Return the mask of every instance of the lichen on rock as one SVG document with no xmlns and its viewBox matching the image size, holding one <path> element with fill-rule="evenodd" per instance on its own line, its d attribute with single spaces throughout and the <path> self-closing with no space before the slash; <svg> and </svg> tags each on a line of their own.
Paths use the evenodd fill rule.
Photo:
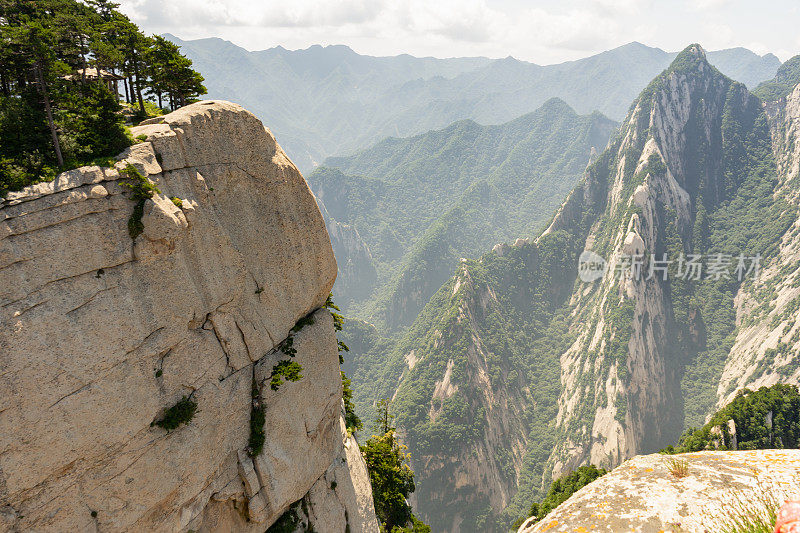
<svg viewBox="0 0 800 533">
<path fill-rule="evenodd" d="M 767 511 L 760 507 L 775 502 L 776 507 L 786 499 L 796 499 L 800 494 L 800 481 L 797 477 L 797 466 L 800 462 L 800 450 L 752 450 L 748 451 L 706 451 L 673 456 L 656 454 L 634 457 L 580 490 L 537 523 L 530 519 L 520 527 L 519 533 L 562 533 L 578 531 L 608 532 L 631 531 L 642 533 L 674 532 L 697 533 L 725 530 L 721 525 L 733 523 L 738 512 L 750 510 L 756 513 Z M 686 462 L 687 474 L 679 476 L 671 471 L 670 461 L 677 458 Z"/>
</svg>

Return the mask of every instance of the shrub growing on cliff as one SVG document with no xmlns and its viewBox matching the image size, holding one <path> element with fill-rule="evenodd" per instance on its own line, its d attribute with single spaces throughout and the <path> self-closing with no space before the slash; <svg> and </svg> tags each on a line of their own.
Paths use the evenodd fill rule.
<svg viewBox="0 0 800 533">
<path fill-rule="evenodd" d="M 339 313 L 340 309 L 333 301 L 332 293 L 330 293 L 327 298 L 324 306 L 331 313 L 334 323 L 334 328 L 336 332 L 342 331 L 344 322 L 344 317 Z M 343 355 L 345 352 L 349 352 L 349 347 L 342 341 L 337 339 L 340 365 L 344 363 L 344 359 Z"/>
<path fill-rule="evenodd" d="M 176 404 L 166 410 L 163 419 L 151 423 L 151 426 L 157 426 L 168 431 L 172 431 L 181 425 L 189 423 L 193 418 L 197 410 L 197 403 L 187 396 L 183 396 Z"/>
<path fill-rule="evenodd" d="M 270 386 L 276 392 L 285 381 L 297 381 L 302 378 L 302 367 L 299 363 L 289 360 L 282 360 L 273 366 Z M 278 345 L 278 350 L 291 358 L 295 356 L 297 351 L 294 347 L 294 335 L 307 326 L 314 324 L 313 313 L 299 319 L 291 329 L 286 339 Z M 323 307 L 331 312 L 334 322 L 334 331 L 340 331 L 342 327 L 343 317 L 331 310 L 340 310 L 332 301 L 332 296 L 330 293 Z M 361 422 L 355 414 L 351 401 L 348 422 L 348 428 L 352 424 L 360 430 Z M 340 364 L 343 362 L 342 352 L 350 349 L 342 342 L 337 340 Z M 350 393 L 348 398 L 352 399 L 352 392 L 349 388 L 349 379 L 346 386 L 343 378 L 343 385 Z M 260 288 L 255 292 L 260 294 Z"/>
<path fill-rule="evenodd" d="M 261 454 L 265 440 L 265 434 L 264 430 L 265 420 L 265 413 L 260 401 L 260 396 L 257 381 L 253 379 L 251 391 L 251 402 L 250 433 L 248 443 L 248 452 L 251 457 L 255 457 Z"/>
<path fill-rule="evenodd" d="M 267 529 L 264 533 L 293 533 L 297 531 L 305 531 L 313 533 L 313 528 L 307 523 L 308 511 L 305 499 L 301 499 L 293 504 L 276 520 L 274 524 Z"/>
<path fill-rule="evenodd" d="M 384 531 L 396 532 L 430 533 L 430 528 L 416 518 L 406 498 L 415 490 L 414 475 L 408 463 L 408 455 L 404 452 L 405 446 L 399 445 L 392 422 L 392 416 L 389 411 L 389 400 L 382 400 L 378 406 L 378 414 L 375 427 L 383 434 L 373 436 L 360 448 L 368 468 L 376 513 Z"/>
<path fill-rule="evenodd" d="M 345 408 L 345 424 L 348 431 L 352 432 L 360 431 L 363 427 L 363 423 L 355 412 L 355 406 L 352 400 L 353 394 L 351 387 L 351 380 L 346 376 L 344 371 L 341 371 L 342 386 L 343 392 L 343 400 Z"/>
<path fill-rule="evenodd" d="M 298 362 L 285 360 L 284 361 L 280 361 L 274 365 L 271 374 L 270 388 L 276 392 L 285 381 L 290 381 L 294 382 L 299 381 L 302 377 L 301 371 L 302 367 Z"/>
<path fill-rule="evenodd" d="M 133 212 L 128 221 L 128 229 L 131 239 L 135 239 L 145 230 L 142 221 L 144 207 L 146 200 L 152 198 L 155 194 L 159 194 L 160 190 L 148 178 L 143 175 L 132 165 L 129 163 L 121 173 L 126 179 L 121 181 L 120 183 L 131 190 L 131 200 L 136 202 Z"/>
</svg>

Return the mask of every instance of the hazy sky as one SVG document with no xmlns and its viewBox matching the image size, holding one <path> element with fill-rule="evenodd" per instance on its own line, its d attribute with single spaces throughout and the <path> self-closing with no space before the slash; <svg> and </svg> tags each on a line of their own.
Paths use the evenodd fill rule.
<svg viewBox="0 0 800 533">
<path fill-rule="evenodd" d="M 699 42 L 708 50 L 744 46 L 762 54 L 772 51 L 783 61 L 800 52 L 800 0 L 390 0 L 270 0 L 259 2 L 244 0 L 121 0 L 121 9 L 146 31 L 152 33 L 170 32 L 185 40 L 213 36 L 224 38 L 253 51 L 280 45 L 290 49 L 305 48 L 313 44 L 346 44 L 361 54 L 380 55 L 408 54 L 443 57 L 479 55 L 494 57 L 513 56 L 517 58 L 544 64 L 579 58 L 635 40 L 670 51 L 680 50 L 692 42 Z"/>
</svg>

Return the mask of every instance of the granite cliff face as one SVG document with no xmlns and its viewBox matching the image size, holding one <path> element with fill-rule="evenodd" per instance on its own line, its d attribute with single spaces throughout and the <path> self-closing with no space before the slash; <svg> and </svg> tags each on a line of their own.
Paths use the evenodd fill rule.
<svg viewBox="0 0 800 533">
<path fill-rule="evenodd" d="M 134 128 L 133 136 L 145 135 L 147 140 L 128 149 L 114 168 L 85 167 L 62 174 L 56 180 L 13 193 L 0 205 L 0 478 L 0 531 L 264 531 L 300 499 L 316 531 L 378 532 L 368 477 L 355 440 L 344 430 L 336 337 L 330 312 L 322 308 L 334 282 L 337 268 L 323 220 L 306 182 L 259 120 L 235 104 L 207 100 L 176 111 L 157 123 Z M 161 191 L 142 204 L 143 232 L 132 240 L 127 226 L 136 205 L 124 183 L 130 180 L 127 164 L 149 179 Z M 286 357 L 277 347 L 291 335 L 303 378 L 274 390 L 269 386 L 273 365 Z M 247 453 L 254 383 L 266 418 L 264 452 L 252 459 Z M 152 424 L 185 395 L 197 403 L 197 413 L 189 423 L 168 432 Z M 291 331 L 301 318 L 309 317 L 300 331 Z"/>
<path fill-rule="evenodd" d="M 638 453 L 655 451 L 678 437 L 684 420 L 680 384 L 683 363 L 676 354 L 674 338 L 677 327 L 672 297 L 673 285 L 657 276 L 634 277 L 632 270 L 621 280 L 613 273 L 623 271 L 622 258 L 645 253 L 658 258 L 670 253 L 667 242 L 692 234 L 700 204 L 705 200 L 713 208 L 722 202 L 724 155 L 720 130 L 724 115 L 738 109 L 757 110 L 761 105 L 744 87 L 727 79 L 707 63 L 700 47 L 692 47 L 683 52 L 676 65 L 656 79 L 634 105 L 618 138 L 589 172 L 583 187 L 573 192 L 547 231 L 572 231 L 587 243 L 583 246 L 608 260 L 608 275 L 594 284 L 577 285 L 570 302 L 578 338 L 561 357 L 562 393 L 557 421 L 566 438 L 552 456 L 555 476 L 570 471 L 585 461 L 613 466 Z M 586 215 L 586 211 L 598 214 L 589 224 L 575 219 Z M 681 347 L 696 353 L 700 347 L 689 342 Z"/>
<path fill-rule="evenodd" d="M 354 226 L 337 221 L 329 214 L 321 197 L 317 197 L 317 201 L 324 218 L 335 256 L 338 258 L 338 273 L 337 277 L 339 292 L 346 301 L 362 299 L 369 295 L 377 280 L 377 273 L 370 248 Z"/>
<path fill-rule="evenodd" d="M 745 304 L 746 295 L 756 293 L 761 300 L 793 300 L 785 290 L 764 297 L 771 272 L 785 287 L 792 283 L 780 254 L 789 255 L 785 241 L 797 219 L 797 208 L 788 203 L 783 183 L 791 179 L 787 158 L 776 132 L 788 129 L 774 126 L 770 130 L 764 105 L 743 86 L 726 78 L 708 64 L 701 48 L 695 45 L 686 49 L 666 72 L 654 81 L 633 105 L 625 126 L 562 207 L 547 232 L 567 231 L 578 238 L 583 247 L 609 260 L 605 277 L 591 284 L 578 281 L 568 303 L 574 340 L 560 358 L 562 391 L 556 423 L 563 437 L 549 459 L 554 478 L 586 462 L 612 467 L 637 454 L 653 452 L 676 440 L 684 427 L 701 425 L 714 408 L 728 402 L 736 391 L 755 382 L 741 378 L 735 387 L 727 383 L 736 372 L 729 369 L 742 363 L 742 350 L 735 347 L 754 335 L 745 328 L 752 322 L 764 322 L 754 304 Z M 767 275 L 760 278 L 736 275 L 737 255 L 751 262 L 758 255 Z M 686 274 L 686 258 L 701 256 L 704 270 L 694 279 Z M 731 274 L 713 275 L 714 257 L 725 255 Z M 643 258 L 640 277 L 623 259 L 639 254 Z M 797 383 L 789 371 L 779 381 Z M 784 250 L 777 254 L 774 241 L 784 242 Z M 707 384 L 721 384 L 718 396 Z M 665 279 L 657 268 L 671 268 Z M 785 323 L 780 325 L 783 335 L 791 335 Z"/>
<path fill-rule="evenodd" d="M 777 236 L 779 245 L 775 260 L 763 271 L 761 283 L 754 286 L 745 286 L 738 293 L 736 299 L 736 318 L 739 325 L 735 342 L 725 362 L 725 367 L 717 388 L 717 406 L 725 405 L 741 389 L 747 387 L 752 389 L 777 383 L 800 383 L 800 366 L 797 361 L 800 350 L 800 323 L 797 319 L 800 301 L 800 217 L 796 217 L 782 235 Z M 767 104 L 766 109 L 769 116 L 778 171 L 778 182 L 775 193 L 786 201 L 786 211 L 795 214 L 800 206 L 800 193 L 798 187 L 800 176 L 800 84 L 788 96 Z"/>
<path fill-rule="evenodd" d="M 778 382 L 797 383 L 800 336 L 796 325 L 798 235 L 797 167 L 798 92 L 768 105 L 709 64 L 701 47 L 689 46 L 634 102 L 622 127 L 561 206 L 547 230 L 535 240 L 499 245 L 476 261 L 464 260 L 456 273 L 431 300 L 391 356 L 398 382 L 395 398 L 399 424 L 405 431 L 418 475 L 419 513 L 444 531 L 498 531 L 523 514 L 551 480 L 590 462 L 609 469 L 638 454 L 651 453 L 676 442 L 685 427 L 698 426 L 740 389 Z M 586 250 L 606 260 L 603 277 L 585 283 L 578 275 L 579 256 Z M 697 277 L 687 275 L 686 260 L 698 255 L 703 268 Z M 712 265 L 720 255 L 727 257 L 728 275 L 713 275 Z M 624 259 L 640 256 L 640 274 Z M 747 262 L 737 278 L 738 259 Z M 758 280 L 750 268 L 764 269 Z M 499 431 L 504 437 L 499 443 L 492 438 Z M 670 269 L 666 279 L 658 268 Z"/>
</svg>

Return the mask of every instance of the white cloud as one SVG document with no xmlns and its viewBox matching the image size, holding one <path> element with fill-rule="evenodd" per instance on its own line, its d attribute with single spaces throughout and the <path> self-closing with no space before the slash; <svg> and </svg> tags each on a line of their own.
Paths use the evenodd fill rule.
<svg viewBox="0 0 800 533">
<path fill-rule="evenodd" d="M 711 50 L 716 49 L 731 47 L 736 44 L 734 30 L 726 24 L 718 23 L 717 22 L 707 24 L 707 36 L 703 41 L 703 46 L 707 49 Z"/>
<path fill-rule="evenodd" d="M 258 24 L 271 27 L 337 26 L 347 24 L 363 24 L 374 20 L 384 8 L 385 2 L 374 0 L 298 0 L 272 0 L 274 2 L 259 4 L 264 11 L 257 20 Z"/>
<path fill-rule="evenodd" d="M 437 54 L 459 47 L 460 53 L 444 52 L 443 55 L 484 55 L 559 60 L 566 56 L 580 56 L 615 44 L 621 26 L 612 12 L 635 8 L 651 0 L 588 0 L 589 8 L 550 11 L 540 8 L 525 8 L 512 12 L 489 4 L 487 0 L 440 0 L 436 2 L 425 0 L 272 0 L 268 5 L 239 0 L 125 0 L 122 9 L 151 32 L 170 32 L 187 39 L 210 34 L 228 38 L 251 49 L 267 47 L 262 35 L 269 34 L 273 45 L 296 41 L 299 29 L 309 45 L 315 42 L 330 43 L 334 39 L 347 39 L 347 44 L 382 41 L 377 49 L 367 53 L 389 54 L 407 52 L 420 55 Z"/>
<path fill-rule="evenodd" d="M 590 0 L 590 5 L 600 12 L 616 15 L 632 15 L 640 13 L 644 9 L 648 7 L 652 3 L 651 0 Z"/>
<path fill-rule="evenodd" d="M 765 44 L 761 42 L 756 41 L 752 41 L 744 45 L 744 46 L 755 53 L 762 56 L 766 54 L 771 52 L 777 55 L 779 51 L 773 51 Z"/>
<path fill-rule="evenodd" d="M 733 0 L 691 0 L 692 4 L 696 9 L 701 10 L 718 10 L 724 7 L 729 7 Z"/>
</svg>

